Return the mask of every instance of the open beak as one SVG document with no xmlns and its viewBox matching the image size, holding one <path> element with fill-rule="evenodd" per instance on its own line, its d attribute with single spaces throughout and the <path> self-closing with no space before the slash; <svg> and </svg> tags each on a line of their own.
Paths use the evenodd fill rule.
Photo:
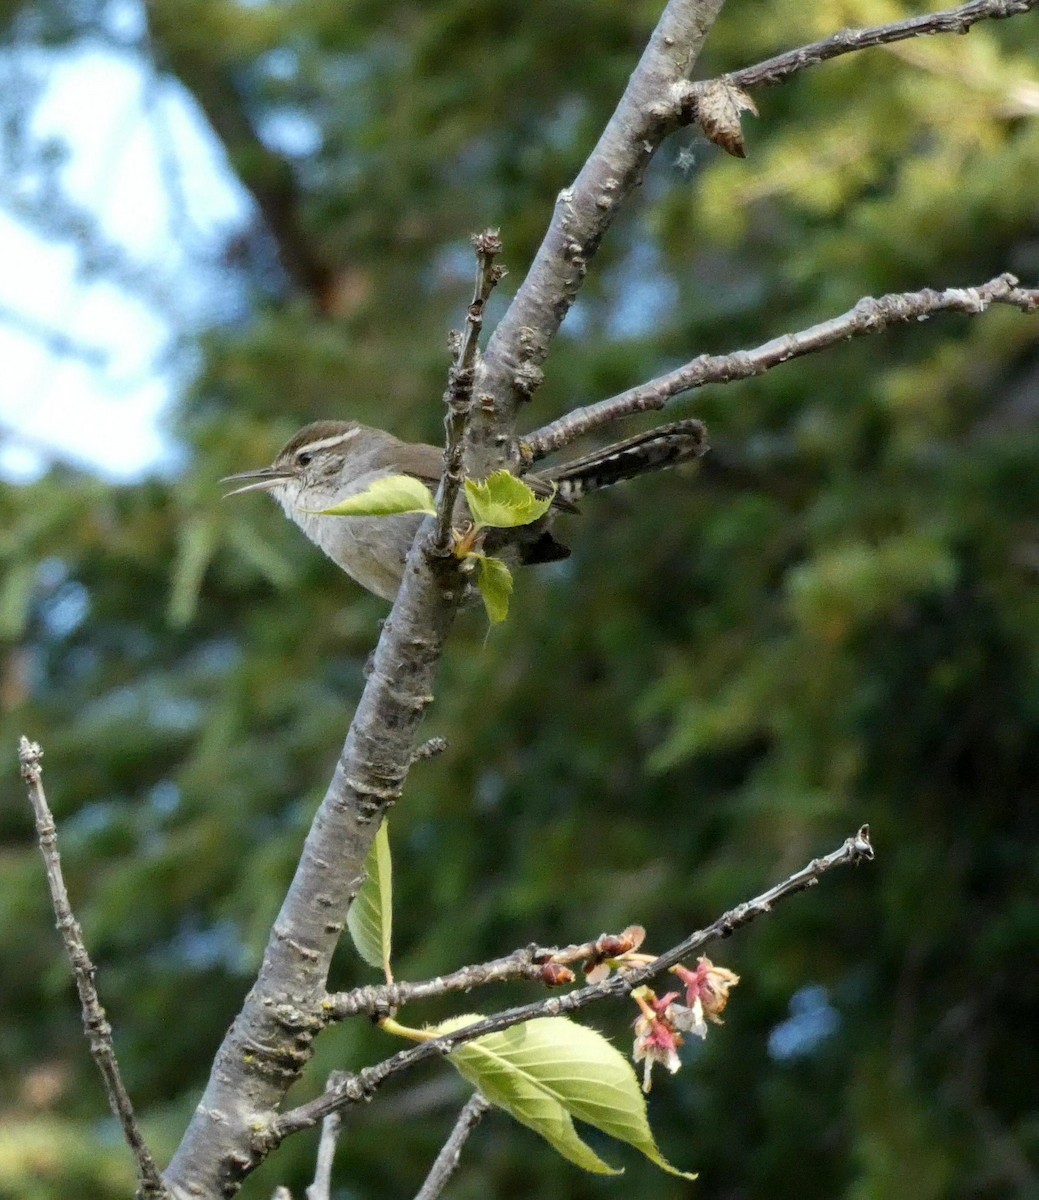
<svg viewBox="0 0 1039 1200">
<path fill-rule="evenodd" d="M 224 484 L 248 481 L 242 485 L 224 494 L 224 498 L 249 492 L 270 490 L 285 480 L 292 477 L 292 471 L 276 468 L 272 466 L 248 471 L 225 477 L 219 481 Z"/>
</svg>

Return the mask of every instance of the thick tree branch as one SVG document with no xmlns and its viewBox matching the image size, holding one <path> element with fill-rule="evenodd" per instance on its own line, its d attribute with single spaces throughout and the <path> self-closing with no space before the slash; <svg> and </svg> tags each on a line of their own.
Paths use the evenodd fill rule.
<svg viewBox="0 0 1039 1200">
<path fill-rule="evenodd" d="M 457 572 L 430 553 L 434 520 L 425 521 L 408 556 L 403 582 L 376 650 L 374 663 L 331 784 L 310 831 L 297 872 L 273 930 L 257 980 L 217 1055 L 205 1093 L 166 1176 L 178 1200 L 231 1194 L 266 1151 L 260 1139 L 250 1141 L 256 1126 L 275 1110 L 307 1061 L 313 1037 L 324 1024 L 320 1010 L 329 963 L 363 874 L 363 863 L 384 812 L 397 799 L 413 757 L 418 724 L 431 699 L 434 671 L 463 590 Z M 513 434 L 513 411 L 580 285 L 588 259 L 664 134 L 678 122 L 677 110 L 664 118 L 653 107 L 663 92 L 689 71 L 724 0 L 670 0 L 623 98 L 584 171 L 561 199 L 544 247 L 496 334 L 496 349 L 477 382 L 482 399 L 470 427 L 473 474 L 481 475 L 499 465 Z"/>
<path fill-rule="evenodd" d="M 470 1135 L 492 1106 L 478 1090 L 470 1098 L 461 1111 L 452 1132 L 437 1157 L 430 1172 L 414 1200 L 437 1200 L 446 1185 L 457 1170 L 462 1150 Z"/>
<path fill-rule="evenodd" d="M 1007 304 L 1029 314 L 1039 310 L 1039 289 L 1021 288 L 1013 275 L 1004 274 L 975 287 L 888 294 L 877 298 L 864 297 L 849 311 L 799 332 L 781 335 L 753 349 L 721 355 L 702 355 L 678 369 L 605 400 L 574 410 L 522 440 L 535 460 L 553 452 L 604 424 L 643 412 L 661 409 L 674 397 L 711 383 L 726 383 L 758 375 L 793 359 L 817 352 L 853 338 L 881 332 L 890 326 L 927 318 L 939 312 L 956 311 L 974 315 L 984 312 L 991 304 Z"/>
<path fill-rule="evenodd" d="M 90 1051 L 101 1074 L 112 1111 L 118 1119 L 135 1161 L 139 1196 L 166 1200 L 169 1195 L 137 1123 L 131 1100 L 124 1084 L 114 1050 L 112 1031 L 95 985 L 96 971 L 87 951 L 80 926 L 73 913 L 64 881 L 57 844 L 56 827 L 42 786 L 41 747 L 22 736 L 19 745 L 21 772 L 34 813 L 39 846 L 44 862 L 58 929 L 64 943 L 80 999 L 84 1027 Z"/>
<path fill-rule="evenodd" d="M 412 762 L 441 748 L 437 740 L 416 751 L 418 725 L 431 700 L 436 667 L 465 586 L 454 559 L 437 552 L 437 523 L 454 505 L 445 503 L 442 487 L 440 517 L 425 520 L 409 553 L 402 584 L 376 649 L 372 668 L 331 783 L 306 840 L 295 877 L 272 931 L 257 980 L 216 1056 L 207 1089 L 166 1175 L 176 1197 L 214 1197 L 232 1194 L 260 1159 L 253 1146 L 253 1132 L 274 1112 L 308 1060 L 313 1037 L 327 1024 L 325 985 L 328 969 L 350 906 L 364 878 L 364 860 L 387 809 L 398 799 Z M 476 293 L 456 361 L 468 377 L 467 387 L 448 388 L 449 401 L 458 398 L 457 426 L 450 408 L 447 422 L 448 460 L 457 454 L 471 398 L 472 370 L 484 303 L 501 274 L 492 263 L 501 246 L 497 234 L 482 234 L 477 245 L 479 268 Z"/>
<path fill-rule="evenodd" d="M 452 1033 L 407 1049 L 370 1068 L 344 1076 L 339 1088 L 278 1117 L 267 1132 L 258 1134 L 258 1150 L 266 1154 L 290 1134 L 315 1126 L 329 1113 L 369 1098 L 391 1077 L 432 1058 L 448 1055 L 457 1047 L 478 1038 L 536 1018 L 570 1014 L 602 1000 L 623 997 L 642 984 L 690 956 L 715 939 L 727 937 L 756 918 L 770 912 L 775 904 L 816 884 L 822 875 L 836 866 L 868 861 L 874 857 L 868 826 L 864 826 L 833 853 L 813 861 L 781 883 L 727 913 L 644 966 L 617 973 L 600 983 L 587 986 L 566 995 L 513 1008 Z"/>
<path fill-rule="evenodd" d="M 502 439 L 510 435 L 517 407 L 532 395 L 542 380 L 541 366 L 552 340 L 581 289 L 589 263 L 627 196 L 637 186 L 656 149 L 681 120 L 680 108 L 670 96 L 675 86 L 686 79 L 725 0 L 670 0 L 609 122 L 574 182 L 560 193 L 548 229 L 532 265 L 487 346 L 476 389 L 489 398 L 473 415 L 469 439 L 470 473 L 478 477 L 486 473 L 488 463 L 500 458 Z"/>
<path fill-rule="evenodd" d="M 403 582 L 375 651 L 373 664 L 331 782 L 309 832 L 296 873 L 271 933 L 257 979 L 215 1058 L 204 1096 L 166 1173 L 166 1182 L 178 1200 L 214 1199 L 232 1194 L 263 1156 L 253 1146 L 256 1127 L 271 1118 L 309 1058 L 313 1037 L 326 1024 L 322 1010 L 328 969 L 349 908 L 363 879 L 363 866 L 379 824 L 400 793 L 414 757 L 419 723 L 431 700 L 436 668 L 464 588 L 454 571 L 439 571 L 426 553 L 434 518 L 426 519 L 406 563 Z"/>
<path fill-rule="evenodd" d="M 329 963 L 363 873 L 363 862 L 385 810 L 397 799 L 414 755 L 418 725 L 431 697 L 436 667 L 463 590 L 457 571 L 431 553 L 435 521 L 426 520 L 409 556 L 401 588 L 377 648 L 374 663 L 332 781 L 309 834 L 295 878 L 273 930 L 256 983 L 217 1056 L 206 1092 L 166 1176 L 178 1200 L 227 1196 L 283 1136 L 372 1091 L 395 1072 L 480 1034 L 466 1031 L 404 1053 L 344 1081 L 320 1113 L 310 1105 L 279 1118 L 274 1115 L 308 1058 L 313 1037 L 327 1023 L 322 1008 Z M 580 289 L 589 262 L 611 222 L 665 136 L 683 123 L 684 84 L 724 0 L 670 0 L 613 117 L 575 182 L 560 195 L 549 230 L 528 275 L 491 340 L 474 386 L 480 402 L 471 406 L 466 464 L 471 474 L 481 475 L 499 465 L 511 442 L 516 408 L 538 385 L 551 340 Z M 620 994 L 651 974 L 648 970 L 610 980 L 606 991 L 585 989 L 496 1019 L 500 1028 L 548 1011 L 573 1011 L 601 995 Z M 726 931 L 751 918 L 740 910 L 729 916 Z"/>
</svg>

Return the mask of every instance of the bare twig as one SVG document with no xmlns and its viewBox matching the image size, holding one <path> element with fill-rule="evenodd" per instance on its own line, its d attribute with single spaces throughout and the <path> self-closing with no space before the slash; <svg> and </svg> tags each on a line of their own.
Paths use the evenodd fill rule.
<svg viewBox="0 0 1039 1200">
<path fill-rule="evenodd" d="M 96 971 L 85 946 L 81 928 L 72 911 L 62 873 L 55 824 L 42 786 L 41 747 L 23 736 L 19 743 L 19 761 L 34 814 L 38 841 L 45 867 L 58 929 L 64 943 L 80 998 L 84 1026 L 90 1051 L 102 1076 L 112 1111 L 119 1120 L 136 1164 L 139 1196 L 151 1198 L 168 1198 L 169 1194 L 138 1126 L 131 1101 L 123 1082 L 113 1046 L 112 1032 L 95 986 Z"/>
<path fill-rule="evenodd" d="M 314 1181 L 305 1191 L 306 1200 L 330 1200 L 332 1167 L 342 1123 L 342 1115 L 339 1110 L 328 1114 L 323 1121 L 316 1161 Z M 333 1091 L 342 1081 L 342 1072 L 337 1071 L 330 1074 L 326 1083 L 326 1091 Z"/>
<path fill-rule="evenodd" d="M 845 29 L 823 40 L 783 53 L 763 62 L 734 72 L 714 80 L 681 82 L 674 87 L 662 109 L 677 102 L 681 110 L 682 124 L 698 123 L 706 137 L 740 159 L 746 157 L 739 118 L 740 110 L 758 111 L 746 92 L 751 89 L 782 83 L 800 71 L 849 53 L 942 33 L 966 34 L 974 25 L 983 20 L 1009 18 L 1039 6 L 1039 0 L 972 0 L 958 8 L 864 29 Z"/>
<path fill-rule="evenodd" d="M 1003 19 L 1029 11 L 1039 6 L 1039 0 L 973 0 L 959 8 L 923 15 L 884 25 L 865 29 L 845 29 L 825 39 L 781 54 L 755 65 L 733 72 L 724 78 L 745 90 L 782 83 L 799 71 L 848 53 L 923 36 L 945 33 L 967 33 L 975 23 L 988 19 Z"/>
<path fill-rule="evenodd" d="M 457 1031 L 407 1049 L 374 1066 L 353 1074 L 345 1074 L 339 1088 L 276 1118 L 266 1132 L 258 1135 L 261 1152 L 268 1152 L 290 1134 L 312 1127 L 331 1112 L 370 1098 L 390 1077 L 435 1057 L 448 1055 L 462 1044 L 535 1018 L 568 1014 L 605 999 L 625 996 L 643 983 L 692 955 L 710 941 L 725 937 L 769 911 L 778 902 L 815 885 L 823 874 L 837 866 L 870 860 L 874 857 L 868 826 L 864 826 L 833 853 L 813 861 L 781 883 L 727 913 L 644 966 L 617 973 L 600 983 L 584 987 L 566 995 L 510 1009 Z"/>
<path fill-rule="evenodd" d="M 568 964 L 577 963 L 592 964 L 607 958 L 619 957 L 639 944 L 645 931 L 637 927 L 631 927 L 619 934 L 604 934 L 593 940 L 560 948 L 549 948 L 533 945 L 521 948 L 506 956 L 480 964 L 472 964 L 431 980 L 362 987 L 348 992 L 331 994 L 323 1007 L 332 1021 L 342 1020 L 360 1013 L 376 1016 L 395 1011 L 406 1004 L 505 981 L 528 980 L 554 987 L 572 983 L 575 977 Z"/>
<path fill-rule="evenodd" d="M 864 297 L 849 311 L 799 332 L 781 335 L 754 349 L 721 355 L 702 355 L 678 369 L 605 400 L 575 410 L 522 439 L 535 460 L 549 454 L 604 424 L 643 412 L 661 409 L 673 397 L 711 383 L 726 383 L 758 375 L 778 365 L 856 337 L 877 333 L 897 324 L 924 319 L 943 311 L 982 314 L 991 304 L 1008 304 L 1030 314 L 1039 308 L 1039 289 L 1020 288 L 1014 275 L 1004 274 L 975 287 L 888 294 L 877 298 Z"/>
<path fill-rule="evenodd" d="M 448 747 L 447 739 L 441 736 L 434 736 L 417 747 L 412 756 L 412 763 L 432 759 L 445 752 Z"/>
<path fill-rule="evenodd" d="M 470 1098 L 461 1111 L 452 1132 L 439 1153 L 425 1181 L 416 1195 L 415 1200 L 437 1200 L 458 1167 L 462 1150 L 469 1137 L 491 1106 L 478 1090 Z"/>
<path fill-rule="evenodd" d="M 497 230 L 488 230 L 472 238 L 477 260 L 476 278 L 473 298 L 468 308 L 463 332 L 458 343 L 444 396 L 446 441 L 444 460 L 444 472 L 437 505 L 437 516 L 433 547 L 435 553 L 445 555 L 450 551 L 453 511 L 464 478 L 463 465 L 464 441 L 472 404 L 479 340 L 486 303 L 494 287 L 505 274 L 505 269 L 493 263 L 503 246 Z"/>
</svg>

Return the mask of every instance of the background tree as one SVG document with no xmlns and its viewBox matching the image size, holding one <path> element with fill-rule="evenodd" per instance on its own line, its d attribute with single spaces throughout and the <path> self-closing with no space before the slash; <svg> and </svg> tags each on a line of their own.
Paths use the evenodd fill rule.
<svg viewBox="0 0 1039 1200">
<path fill-rule="evenodd" d="M 653 479 L 585 506 L 569 563 L 521 578 L 511 621 L 488 639 L 479 616 L 465 616 L 445 663 L 430 731 L 450 734 L 449 754 L 416 772 L 395 821 L 401 973 L 415 978 L 534 939 L 548 943 L 641 920 L 666 944 L 868 819 L 885 857 L 871 879 L 849 874 L 741 937 L 731 961 L 748 982 L 723 1036 L 661 1091 L 656 1117 L 664 1150 L 696 1164 L 705 1196 L 1029 1196 L 1039 1173 L 1034 1093 L 1036 669 L 1035 323 L 999 310 L 888 333 L 677 405 L 708 420 L 715 452 L 697 477 Z M 178 478 L 117 489 L 65 468 L 3 495 L 3 738 L 29 730 L 47 746 L 67 870 L 101 975 L 128 1079 L 159 1157 L 176 1145 L 224 1028 L 240 1003 L 336 753 L 383 605 L 346 584 L 268 505 L 219 506 L 215 478 L 264 461 L 300 423 L 321 415 L 355 416 L 407 436 L 437 438 L 447 330 L 467 295 L 470 230 L 500 224 L 516 280 L 544 230 L 550 199 L 572 176 L 613 105 L 658 12 L 655 4 L 540 4 L 238 6 L 206 0 L 153 0 L 146 37 L 126 46 L 193 94 L 256 203 L 256 227 L 221 248 L 229 311 L 201 337 L 199 367 L 171 422 L 190 459 Z M 703 350 L 728 351 L 831 316 L 867 294 L 978 282 L 1006 268 L 1035 280 L 1038 87 L 1030 17 L 845 58 L 762 95 L 745 165 L 686 134 L 658 156 L 565 327 L 529 424 L 637 383 Z M 21 1197 L 124 1195 L 130 1178 L 121 1145 L 98 1150 L 98 1094 L 55 945 L 12 753 L 4 770 L 0 955 L 5 964 L 0 1191 Z M 351 1117 L 338 1168 L 359 1194 L 413 1191 L 458 1109 L 457 1083 L 435 1074 Z M 698 74 L 715 75 L 835 30 L 903 15 L 879 0 L 804 6 L 776 1 L 751 24 L 737 6 L 715 27 Z M 525 1134 L 488 1123 L 473 1142 L 457 1194 L 601 1194 L 611 1183 L 578 1177 Z M 10 35 L 60 49 L 88 36 L 120 40 L 106 4 L 7 6 Z M 331 1068 L 380 1056 L 386 1040 L 347 1025 L 325 1037 L 300 1092 L 313 1093 Z M 307 1178 L 314 1148 L 300 1139 L 247 1182 L 246 1197 Z M 278 114 L 306 124 L 316 149 L 292 159 L 271 149 L 268 123 Z M 683 1188 L 630 1160 L 625 1185 L 665 1196 Z M 367 978 L 344 954 L 338 983 Z M 627 1012 L 596 1017 L 620 1036 Z"/>
</svg>

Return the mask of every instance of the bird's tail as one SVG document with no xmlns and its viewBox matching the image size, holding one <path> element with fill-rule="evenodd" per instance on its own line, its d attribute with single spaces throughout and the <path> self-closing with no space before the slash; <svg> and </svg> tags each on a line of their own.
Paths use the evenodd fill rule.
<svg viewBox="0 0 1039 1200">
<path fill-rule="evenodd" d="M 708 449 L 705 425 L 700 420 L 688 419 L 659 427 L 543 472 L 542 477 L 557 485 L 557 498 L 565 504 L 573 504 L 587 494 L 643 474 L 672 467 L 684 461 L 702 456 Z"/>
</svg>

